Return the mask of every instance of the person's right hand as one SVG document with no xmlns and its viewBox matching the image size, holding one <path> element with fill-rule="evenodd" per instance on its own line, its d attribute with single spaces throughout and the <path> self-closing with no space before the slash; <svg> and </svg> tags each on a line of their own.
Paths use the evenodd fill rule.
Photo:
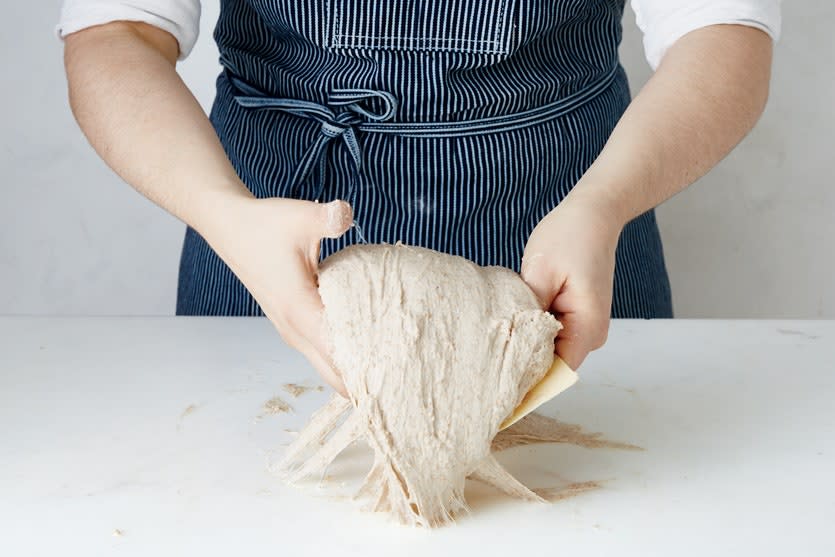
<svg viewBox="0 0 835 557">
<path fill-rule="evenodd" d="M 331 362 L 329 341 L 324 320 L 324 309 L 318 291 L 317 279 L 320 241 L 324 237 L 337 238 L 350 228 L 353 221 L 351 206 L 342 200 L 324 204 L 308 201 L 275 198 L 265 199 L 246 198 L 235 204 L 224 214 L 229 216 L 210 243 L 252 294 L 287 344 L 300 351 L 335 390 L 346 396 L 345 387 L 340 375 Z"/>
</svg>

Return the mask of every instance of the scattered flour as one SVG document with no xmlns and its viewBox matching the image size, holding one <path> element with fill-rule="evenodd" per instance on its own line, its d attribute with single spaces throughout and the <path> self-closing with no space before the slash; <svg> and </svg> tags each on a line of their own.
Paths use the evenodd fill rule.
<svg viewBox="0 0 835 557">
<path fill-rule="evenodd" d="M 537 495 L 550 502 L 557 502 L 578 495 L 582 493 L 600 488 L 602 484 L 598 481 L 574 482 L 564 486 L 551 488 L 543 488 L 534 490 Z"/>
<path fill-rule="evenodd" d="M 292 408 L 289 404 L 279 397 L 275 396 L 263 404 L 263 413 L 267 415 L 272 415 L 291 412 Z"/>
<path fill-rule="evenodd" d="M 310 391 L 315 391 L 320 392 L 324 390 L 324 389 L 321 385 L 317 386 L 309 386 L 292 383 L 286 383 L 281 387 L 294 398 L 296 398 Z"/>
<path fill-rule="evenodd" d="M 533 413 L 497 434 L 492 443 L 493 451 L 497 452 L 518 446 L 542 443 L 562 443 L 571 444 L 587 448 L 606 448 L 632 450 L 643 450 L 642 448 L 634 445 L 602 438 L 602 433 L 584 431 L 580 425 L 566 423 L 541 415 Z"/>
</svg>

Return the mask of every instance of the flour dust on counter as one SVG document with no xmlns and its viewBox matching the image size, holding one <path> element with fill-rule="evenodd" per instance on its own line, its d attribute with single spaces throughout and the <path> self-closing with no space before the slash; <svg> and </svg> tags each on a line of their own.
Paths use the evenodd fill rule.
<svg viewBox="0 0 835 557">
<path fill-rule="evenodd" d="M 632 444 L 606 439 L 601 432 L 586 432 L 580 425 L 563 422 L 540 414 L 532 413 L 522 420 L 499 432 L 493 440 L 492 449 L 497 452 L 518 446 L 543 443 L 564 443 L 592 449 L 599 448 L 634 450 L 643 450 L 643 448 Z"/>
<path fill-rule="evenodd" d="M 320 385 L 314 386 L 310 386 L 294 383 L 286 383 L 282 385 L 283 390 L 289 394 L 294 398 L 297 398 L 302 395 L 313 391 L 318 392 L 322 392 L 324 389 L 324 387 Z"/>
<path fill-rule="evenodd" d="M 563 486 L 558 487 L 542 488 L 534 489 L 535 493 L 547 501 L 552 503 L 573 497 L 586 492 L 598 489 L 602 487 L 602 482 L 598 480 L 591 480 L 593 481 L 573 482 Z"/>
<path fill-rule="evenodd" d="M 293 407 L 279 396 L 275 396 L 265 402 L 262 407 L 263 414 L 258 417 L 262 417 L 265 415 L 274 415 L 288 413 L 293 411 Z"/>
<path fill-rule="evenodd" d="M 533 293 L 516 273 L 501 267 L 481 267 L 463 258 L 405 245 L 365 245 L 348 248 L 328 258 L 320 267 L 319 282 L 334 364 L 341 373 L 350 398 L 334 395 L 288 448 L 280 468 L 293 483 L 307 477 L 322 478 L 335 457 L 355 442 L 363 439 L 374 452 L 373 464 L 356 496 L 366 501 L 368 510 L 387 512 L 404 524 L 431 527 L 447 524 L 468 508 L 464 496 L 465 479 L 469 477 L 483 481 L 512 496 L 541 503 L 544 499 L 517 481 L 491 454 L 491 444 L 502 422 L 552 366 L 554 341 L 561 324 L 542 308 Z"/>
</svg>

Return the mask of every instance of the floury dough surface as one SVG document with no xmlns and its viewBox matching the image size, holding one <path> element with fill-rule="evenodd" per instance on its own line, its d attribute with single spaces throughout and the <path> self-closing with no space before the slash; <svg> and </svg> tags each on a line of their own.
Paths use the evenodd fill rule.
<svg viewBox="0 0 835 557">
<path fill-rule="evenodd" d="M 465 508 L 464 485 L 466 477 L 478 478 L 516 497 L 534 500 L 542 499 L 512 477 L 491 455 L 491 444 L 501 423 L 548 370 L 553 360 L 553 340 L 560 326 L 554 317 L 541 309 L 534 295 L 517 274 L 500 267 L 480 267 L 467 260 L 425 249 L 400 245 L 366 245 L 347 248 L 325 260 L 320 269 L 319 284 L 336 367 L 341 371 L 350 400 L 336 396 L 313 416 L 310 423 L 289 447 L 281 466 L 292 482 L 310 476 L 321 478 L 330 462 L 347 446 L 362 438 L 374 451 L 373 466 L 356 496 L 366 500 L 371 510 L 388 512 L 406 524 L 433 526 L 444 524 Z"/>
</svg>

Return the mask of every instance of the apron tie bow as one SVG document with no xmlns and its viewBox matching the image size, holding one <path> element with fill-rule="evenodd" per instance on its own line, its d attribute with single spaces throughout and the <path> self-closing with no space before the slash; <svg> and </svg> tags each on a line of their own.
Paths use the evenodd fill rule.
<svg viewBox="0 0 835 557">
<path fill-rule="evenodd" d="M 230 74 L 231 83 L 243 94 L 236 95 L 235 100 L 240 106 L 251 109 L 277 110 L 300 117 L 316 121 L 320 124 L 319 134 L 307 148 L 297 164 L 291 183 L 291 191 L 295 196 L 310 176 L 315 165 L 319 167 L 319 182 L 313 198 L 319 200 L 324 190 L 325 149 L 332 140 L 341 137 L 351 156 L 357 173 L 362 170 L 362 151 L 356 133 L 356 126 L 363 122 L 386 122 L 394 117 L 397 105 L 396 98 L 389 92 L 364 89 L 345 89 L 335 90 L 329 94 L 327 105 L 296 99 L 270 97 Z"/>
</svg>

